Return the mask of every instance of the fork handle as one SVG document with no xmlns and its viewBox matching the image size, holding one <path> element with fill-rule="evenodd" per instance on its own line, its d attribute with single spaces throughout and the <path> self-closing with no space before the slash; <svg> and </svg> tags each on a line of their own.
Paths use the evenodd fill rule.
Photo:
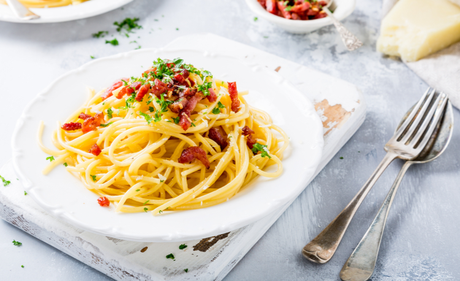
<svg viewBox="0 0 460 281">
<path fill-rule="evenodd" d="M 376 263 L 380 245 L 389 211 L 400 184 L 407 170 L 413 162 L 407 161 L 401 169 L 397 177 L 377 214 L 366 233 L 344 265 L 340 273 L 340 278 L 345 281 L 362 281 L 367 280 L 372 276 Z"/>
<path fill-rule="evenodd" d="M 397 156 L 397 155 L 389 151 L 385 156 L 372 175 L 357 194 L 345 208 L 322 232 L 303 248 L 302 253 L 304 257 L 313 262 L 320 263 L 326 263 L 331 259 L 335 252 L 354 215 L 362 202 L 372 187 L 387 167 Z"/>
</svg>

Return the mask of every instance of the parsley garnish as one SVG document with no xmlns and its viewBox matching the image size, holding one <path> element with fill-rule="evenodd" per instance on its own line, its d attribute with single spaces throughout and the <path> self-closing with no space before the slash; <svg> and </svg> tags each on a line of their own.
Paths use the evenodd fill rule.
<svg viewBox="0 0 460 281">
<path fill-rule="evenodd" d="M 108 31 L 100 31 L 91 35 L 95 38 L 102 38 L 106 36 L 107 34 L 108 36 Z"/>
<path fill-rule="evenodd" d="M 66 161 L 65 163 L 62 164 L 66 167 L 68 166 L 67 162 Z"/>
<path fill-rule="evenodd" d="M 176 28 L 177 32 L 179 29 L 180 28 Z"/>
<path fill-rule="evenodd" d="M 154 107 L 149 107 L 149 111 L 152 112 L 156 111 L 155 110 Z"/>
<path fill-rule="evenodd" d="M 11 242 L 16 246 L 22 246 L 22 243 L 18 241 L 14 240 Z"/>
<path fill-rule="evenodd" d="M 101 127 L 106 127 L 112 124 L 114 122 L 110 122 L 105 124 L 100 124 Z"/>
<path fill-rule="evenodd" d="M 51 162 L 55 160 L 54 157 L 55 156 L 50 156 L 45 159 L 48 160 Z"/>
<path fill-rule="evenodd" d="M 90 56 L 91 60 L 92 59 L 96 58 L 94 56 Z"/>
<path fill-rule="evenodd" d="M 157 98 L 155 98 L 156 102 L 160 105 L 162 114 L 163 112 L 167 112 L 168 110 L 168 106 L 173 102 L 171 101 L 165 101 L 164 99 L 164 95 L 161 95 L 161 100 Z"/>
<path fill-rule="evenodd" d="M 185 244 L 181 244 L 179 247 L 180 250 L 187 248 L 187 245 Z"/>
<path fill-rule="evenodd" d="M 135 50 L 140 49 L 141 49 L 141 48 L 140 44 L 136 49 L 135 47 Z"/>
<path fill-rule="evenodd" d="M 95 182 L 96 180 L 96 175 L 90 175 L 93 181 Z"/>
<path fill-rule="evenodd" d="M 154 115 L 154 121 L 157 122 L 161 121 L 161 115 L 159 111 L 157 110 Z"/>
<path fill-rule="evenodd" d="M 257 143 L 256 142 L 253 146 L 252 150 L 254 154 L 257 154 L 260 150 L 262 158 L 263 157 L 266 157 L 271 158 L 271 157 L 268 153 L 267 145 L 264 145 Z"/>
<path fill-rule="evenodd" d="M 171 253 L 166 256 L 167 259 L 171 259 L 175 260 L 175 258 L 173 254 Z"/>
<path fill-rule="evenodd" d="M 140 190 L 141 189 L 137 189 L 136 192 L 139 192 Z"/>
<path fill-rule="evenodd" d="M 192 127 L 196 127 L 196 126 L 192 121 L 191 125 Z"/>
<path fill-rule="evenodd" d="M 213 114 L 219 114 L 221 113 L 220 109 L 222 109 L 226 107 L 219 101 L 217 105 L 212 111 Z"/>
<path fill-rule="evenodd" d="M 178 116 L 176 117 L 172 117 L 173 120 L 175 124 L 179 124 L 180 120 L 180 117 Z"/>
<path fill-rule="evenodd" d="M 119 45 L 119 43 L 117 39 L 116 38 L 112 40 L 106 40 L 105 42 L 106 44 L 110 44 L 114 46 L 115 46 Z"/>
<path fill-rule="evenodd" d="M 146 207 L 144 207 L 144 211 L 147 212 L 148 210 L 148 208 Z"/>
<path fill-rule="evenodd" d="M 184 269 L 185 272 L 187 273 L 188 272 L 188 268 Z"/>
<path fill-rule="evenodd" d="M 287 6 L 285 9 L 285 11 L 292 11 L 290 10 L 294 7 L 292 6 Z"/>
<path fill-rule="evenodd" d="M 139 112 L 139 115 L 143 116 L 145 120 L 146 120 L 148 124 L 151 124 L 152 118 L 151 116 L 145 113 L 141 112 Z"/>
<path fill-rule="evenodd" d="M 258 19 L 258 17 L 254 17 L 254 21 L 257 21 Z"/>
<path fill-rule="evenodd" d="M 25 190 L 24 193 L 25 197 L 27 194 L 27 192 Z"/>
<path fill-rule="evenodd" d="M 1 181 L 2 179 L 3 184 L 5 187 L 9 185 L 11 182 L 7 180 L 6 180 L 1 176 L 0 175 Z"/>
<path fill-rule="evenodd" d="M 139 18 L 126 18 L 121 22 L 120 23 L 116 22 L 112 23 L 118 28 L 116 29 L 119 33 L 122 29 L 124 29 L 128 32 L 130 32 L 134 29 L 141 29 L 142 27 L 137 23 L 139 20 Z"/>
<path fill-rule="evenodd" d="M 135 95 L 134 93 L 126 100 L 125 105 L 126 103 L 126 108 L 131 108 L 133 103 L 134 103 L 135 99 Z"/>
<path fill-rule="evenodd" d="M 159 210 L 158 214 L 159 212 L 159 214 L 163 213 L 163 210 Z"/>
<path fill-rule="evenodd" d="M 21 268 L 24 268 L 24 265 L 21 265 Z"/>
<path fill-rule="evenodd" d="M 107 114 L 110 120 L 113 116 L 113 112 L 111 108 L 107 109 Z"/>
</svg>

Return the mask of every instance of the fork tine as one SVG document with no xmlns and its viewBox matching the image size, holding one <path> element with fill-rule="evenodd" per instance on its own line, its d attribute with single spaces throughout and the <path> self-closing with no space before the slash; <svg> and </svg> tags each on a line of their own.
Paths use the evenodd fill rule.
<svg viewBox="0 0 460 281">
<path fill-rule="evenodd" d="M 414 146 L 417 145 L 416 149 L 418 149 L 422 150 L 426 145 L 433 133 L 433 132 L 437 126 L 440 119 L 443 115 L 448 99 L 447 95 L 441 92 L 440 96 L 442 96 L 442 97 L 438 104 L 437 104 L 433 119 L 428 128 L 426 133 L 421 141 L 417 146 L 418 141 L 417 139 L 414 143 L 413 141 Z M 424 130 L 425 129 L 421 130 L 417 133 L 416 137 L 420 138 L 421 134 L 422 134 Z"/>
<path fill-rule="evenodd" d="M 432 98 L 433 100 L 435 90 L 429 94 L 429 95 L 425 101 L 421 109 L 417 114 L 415 119 L 410 125 L 405 134 L 400 141 L 404 144 L 405 143 L 412 137 L 425 117 L 425 113 L 430 109 Z M 431 107 L 435 107 L 434 105 Z"/>
<path fill-rule="evenodd" d="M 410 141 L 409 145 L 413 147 L 414 146 L 418 143 L 420 138 L 432 120 L 433 117 L 435 113 L 435 111 L 439 110 L 439 106 L 443 103 L 442 102 L 445 98 L 445 94 L 439 94 L 434 102 L 431 107 L 430 110 L 424 118 L 422 123 L 418 129 L 415 135 Z"/>
<path fill-rule="evenodd" d="M 423 104 L 427 96 L 433 93 L 435 90 L 431 88 L 428 88 L 424 94 L 420 99 L 410 114 L 396 132 L 394 136 L 395 136 L 396 139 L 399 139 L 401 136 L 403 132 L 405 132 L 409 125 L 420 108 Z"/>
</svg>

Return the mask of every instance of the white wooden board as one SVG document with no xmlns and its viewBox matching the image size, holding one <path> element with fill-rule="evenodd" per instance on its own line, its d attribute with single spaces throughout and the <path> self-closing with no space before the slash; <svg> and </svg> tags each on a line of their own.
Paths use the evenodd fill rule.
<svg viewBox="0 0 460 281">
<path fill-rule="evenodd" d="M 63 221 L 59 221 L 44 211 L 30 198 L 26 196 L 20 183 L 16 178 L 10 162 L 0 170 L 0 174 L 12 184 L 0 189 L 0 216 L 6 221 L 88 265 L 118 280 L 150 280 L 154 281 L 165 280 L 222 280 L 225 276 L 252 247 L 289 206 L 291 202 L 258 222 L 226 234 L 200 240 L 186 242 L 187 248 L 179 250 L 180 243 L 143 243 L 119 240 L 91 233 L 77 229 Z M 323 120 L 325 143 L 322 160 L 316 174 L 320 171 L 355 132 L 364 121 L 366 106 L 358 89 L 352 84 L 245 45 L 211 34 L 200 34 L 179 38 L 166 47 L 179 49 L 185 44 L 190 48 L 212 51 L 218 50 L 235 56 L 235 50 L 246 55 L 239 58 L 264 65 L 278 72 L 293 83 L 315 103 L 315 107 Z M 175 260 L 165 258 L 171 253 L 175 256 Z"/>
</svg>

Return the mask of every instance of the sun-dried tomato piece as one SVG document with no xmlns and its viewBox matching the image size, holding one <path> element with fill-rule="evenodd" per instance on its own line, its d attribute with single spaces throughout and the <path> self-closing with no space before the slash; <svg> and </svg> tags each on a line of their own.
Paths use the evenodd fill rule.
<svg viewBox="0 0 460 281">
<path fill-rule="evenodd" d="M 253 136 L 254 133 L 255 135 L 255 132 L 247 126 L 246 126 L 242 128 L 242 134 L 247 137 L 246 138 L 247 144 L 250 149 L 252 149 L 254 144 L 258 142 L 257 141 Z"/>
<path fill-rule="evenodd" d="M 210 163 L 206 155 L 206 152 L 201 148 L 197 146 L 192 146 L 183 150 L 182 154 L 178 160 L 179 163 L 189 163 L 195 159 L 199 160 L 200 161 L 204 164 L 206 168 L 210 168 Z"/>
<path fill-rule="evenodd" d="M 123 85 L 123 84 L 122 80 L 127 81 L 129 80 L 126 78 L 124 78 L 119 81 L 115 82 L 112 86 L 107 89 L 106 90 L 101 96 L 102 100 L 104 100 L 112 96 L 112 92 L 116 89 L 117 89 Z"/>
<path fill-rule="evenodd" d="M 209 88 L 209 95 L 207 97 L 208 101 L 211 102 L 215 102 L 217 100 L 217 96 L 213 89 L 211 88 Z"/>
<path fill-rule="evenodd" d="M 162 80 L 156 79 L 154 80 L 154 84 L 152 88 L 151 92 L 159 98 L 161 98 L 161 94 L 167 91 L 168 89 L 168 85 L 161 81 Z"/>
<path fill-rule="evenodd" d="M 111 202 L 107 199 L 109 198 L 103 197 L 99 197 L 97 200 L 98 204 L 102 207 L 109 207 L 110 203 Z"/>
<path fill-rule="evenodd" d="M 150 85 L 149 83 L 145 83 L 147 84 L 141 86 L 135 98 L 137 101 L 141 102 L 144 96 L 148 94 L 150 90 Z"/>
<path fill-rule="evenodd" d="M 100 147 L 96 144 L 95 144 L 90 148 L 89 152 L 96 156 L 98 156 L 101 152 L 101 151 Z"/>
<path fill-rule="evenodd" d="M 91 116 L 91 115 L 83 113 L 84 112 L 81 112 L 78 118 L 81 119 L 85 120 L 93 116 Z"/>
<path fill-rule="evenodd" d="M 64 130 L 68 131 L 77 130 L 82 128 L 82 124 L 81 123 L 73 122 L 68 122 L 70 123 L 65 123 L 60 127 Z"/>
<path fill-rule="evenodd" d="M 238 98 L 238 94 L 236 82 L 228 82 L 228 89 L 232 103 L 231 106 L 232 111 L 236 113 L 237 112 L 239 111 L 240 107 L 240 102 Z"/>
<path fill-rule="evenodd" d="M 214 127 L 209 130 L 209 134 L 208 136 L 218 144 L 221 148 L 222 151 L 227 145 L 227 138 L 221 127 Z"/>
<path fill-rule="evenodd" d="M 180 114 L 180 118 L 179 125 L 186 131 L 191 125 L 192 124 L 191 119 L 191 114 L 200 100 L 204 97 L 203 96 L 201 92 L 199 92 L 190 98 L 185 106 L 181 111 Z"/>
</svg>

